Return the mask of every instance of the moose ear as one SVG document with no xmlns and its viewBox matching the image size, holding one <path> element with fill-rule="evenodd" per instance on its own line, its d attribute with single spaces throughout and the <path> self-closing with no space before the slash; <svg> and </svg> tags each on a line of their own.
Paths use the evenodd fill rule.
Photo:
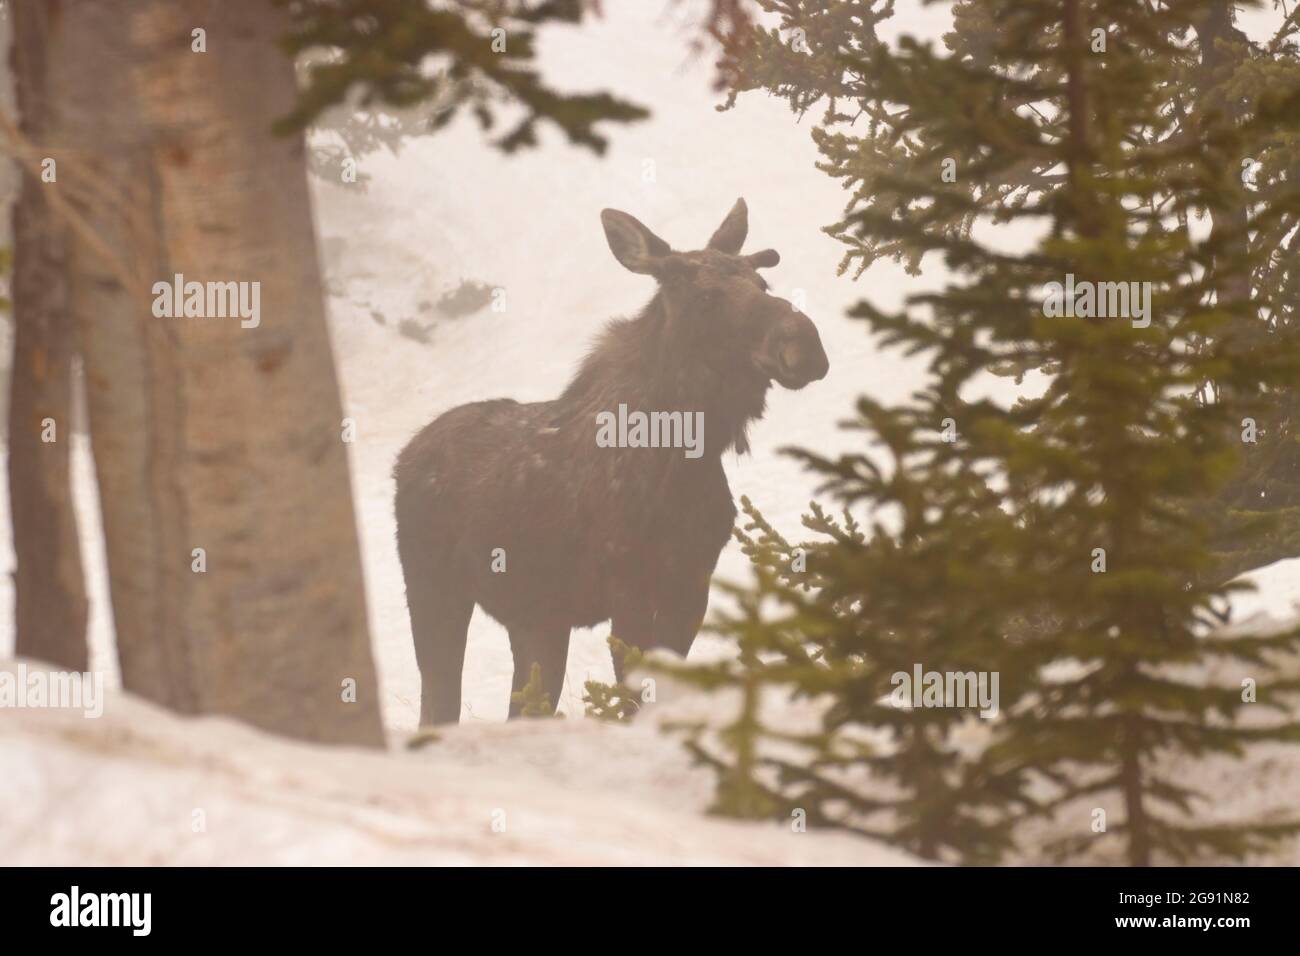
<svg viewBox="0 0 1300 956">
<path fill-rule="evenodd" d="M 613 209 L 604 209 L 600 214 L 608 244 L 616 259 L 626 268 L 634 273 L 654 275 L 660 271 L 661 262 L 671 251 L 669 245 L 657 236 L 632 215 Z"/>
<path fill-rule="evenodd" d="M 708 242 L 707 247 L 733 255 L 738 254 L 747 236 L 748 226 L 748 217 L 747 208 L 744 198 L 739 198 Z"/>
</svg>

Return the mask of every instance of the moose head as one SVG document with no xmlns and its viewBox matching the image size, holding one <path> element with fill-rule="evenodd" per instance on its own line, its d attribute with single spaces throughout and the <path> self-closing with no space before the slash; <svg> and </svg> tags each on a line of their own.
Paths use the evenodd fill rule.
<svg viewBox="0 0 1300 956">
<path fill-rule="evenodd" d="M 605 209 L 600 213 L 606 237 L 615 258 L 631 272 L 653 276 L 659 283 L 670 321 L 686 326 L 672 330 L 675 336 L 690 342 L 697 356 L 717 371 L 747 379 L 758 377 L 766 383 L 775 382 L 787 389 L 798 389 L 825 376 L 830 366 L 815 325 L 789 301 L 769 295 L 767 283 L 756 270 L 777 265 L 781 258 L 772 248 L 744 255 L 740 251 L 748 231 L 747 205 L 739 198 L 702 251 L 677 252 L 636 218 L 619 210 Z"/>
</svg>

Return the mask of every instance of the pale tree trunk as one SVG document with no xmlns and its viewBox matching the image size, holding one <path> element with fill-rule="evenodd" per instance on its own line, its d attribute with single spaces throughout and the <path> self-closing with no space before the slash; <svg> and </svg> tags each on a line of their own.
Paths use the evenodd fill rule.
<svg viewBox="0 0 1300 956">
<path fill-rule="evenodd" d="M 16 654 L 79 671 L 88 670 L 87 603 L 69 472 L 72 435 L 72 363 L 75 350 L 68 305 L 63 233 L 46 200 L 45 191 L 58 188 L 27 171 L 13 214 L 14 250 L 13 287 L 14 341 L 8 433 L 8 474 L 16 570 L 14 575 Z M 50 6 L 24 2 L 14 7 L 11 63 L 23 138 L 40 147 L 54 121 L 47 95 L 46 46 Z"/>
<path fill-rule="evenodd" d="M 82 336 L 88 409 L 102 508 L 118 650 L 124 687 L 182 712 L 226 714 L 283 734 L 320 741 L 380 744 L 382 735 L 336 374 L 327 335 L 301 137 L 274 138 L 269 127 L 292 106 L 293 66 L 275 42 L 285 29 L 282 11 L 267 1 L 237 4 L 165 0 L 82 0 L 60 4 L 51 21 L 51 94 L 57 106 L 60 188 L 87 228 L 77 231 L 69 249 L 72 309 Z M 260 326 L 245 329 L 238 318 L 154 317 L 152 285 L 180 273 L 190 282 L 260 282 Z M 205 29 L 207 52 L 192 52 L 192 30 Z M 194 571 L 195 549 L 203 549 L 206 571 Z"/>
</svg>

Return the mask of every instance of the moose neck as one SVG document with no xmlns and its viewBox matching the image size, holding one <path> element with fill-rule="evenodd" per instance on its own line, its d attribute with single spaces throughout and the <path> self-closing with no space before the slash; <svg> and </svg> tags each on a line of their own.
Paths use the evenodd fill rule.
<svg viewBox="0 0 1300 956">
<path fill-rule="evenodd" d="M 578 428 L 593 428 L 596 414 L 617 411 L 620 404 L 630 411 L 704 413 L 704 456 L 717 458 L 731 448 L 743 453 L 748 451 L 747 426 L 764 413 L 768 381 L 752 371 L 744 361 L 723 368 L 710 364 L 699 335 L 691 332 L 705 327 L 703 323 L 691 324 L 694 316 L 670 314 L 671 306 L 659 292 L 637 319 L 611 321 L 560 398 L 562 420 Z"/>
</svg>

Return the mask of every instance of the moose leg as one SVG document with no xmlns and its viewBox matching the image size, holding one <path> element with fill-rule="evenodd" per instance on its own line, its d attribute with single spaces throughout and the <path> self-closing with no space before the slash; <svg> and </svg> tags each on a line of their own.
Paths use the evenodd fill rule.
<svg viewBox="0 0 1300 956">
<path fill-rule="evenodd" d="M 671 606 L 663 608 L 656 614 L 654 624 L 654 637 L 648 646 L 668 649 L 683 657 L 687 656 L 702 625 L 707 607 L 706 602 L 703 607 L 685 606 Z"/>
<path fill-rule="evenodd" d="M 647 651 L 655 646 L 654 637 L 655 610 L 643 581 L 624 589 L 618 595 L 611 623 L 611 635 L 630 648 Z M 614 652 L 612 660 L 616 683 L 621 683 L 625 677 L 622 656 Z"/>
<path fill-rule="evenodd" d="M 710 569 L 698 569 L 692 574 L 681 573 L 670 581 L 653 618 L 653 638 L 650 646 L 663 647 L 685 657 L 688 653 L 700 629 L 707 611 L 712 573 Z"/>
<path fill-rule="evenodd" d="M 550 709 L 553 714 L 558 705 L 564 682 L 571 629 L 564 627 L 515 627 L 508 630 L 514 661 L 514 672 L 509 715 L 511 719 L 521 716 L 522 706 L 512 695 L 522 693 L 529 681 L 533 665 L 537 664 L 541 671 L 541 693 L 549 697 Z"/>
<path fill-rule="evenodd" d="M 413 561 L 408 553 L 403 567 L 407 572 L 407 596 L 415 654 L 421 677 L 421 726 L 458 722 L 460 717 L 462 672 L 467 639 L 467 631 L 475 602 L 427 560 Z"/>
<path fill-rule="evenodd" d="M 616 614 L 612 620 L 611 635 L 627 646 L 647 652 L 653 645 L 653 612 L 648 606 L 643 608 L 628 609 Z M 616 683 L 622 683 L 624 676 L 624 662 L 621 654 L 613 653 L 611 656 Z"/>
</svg>

